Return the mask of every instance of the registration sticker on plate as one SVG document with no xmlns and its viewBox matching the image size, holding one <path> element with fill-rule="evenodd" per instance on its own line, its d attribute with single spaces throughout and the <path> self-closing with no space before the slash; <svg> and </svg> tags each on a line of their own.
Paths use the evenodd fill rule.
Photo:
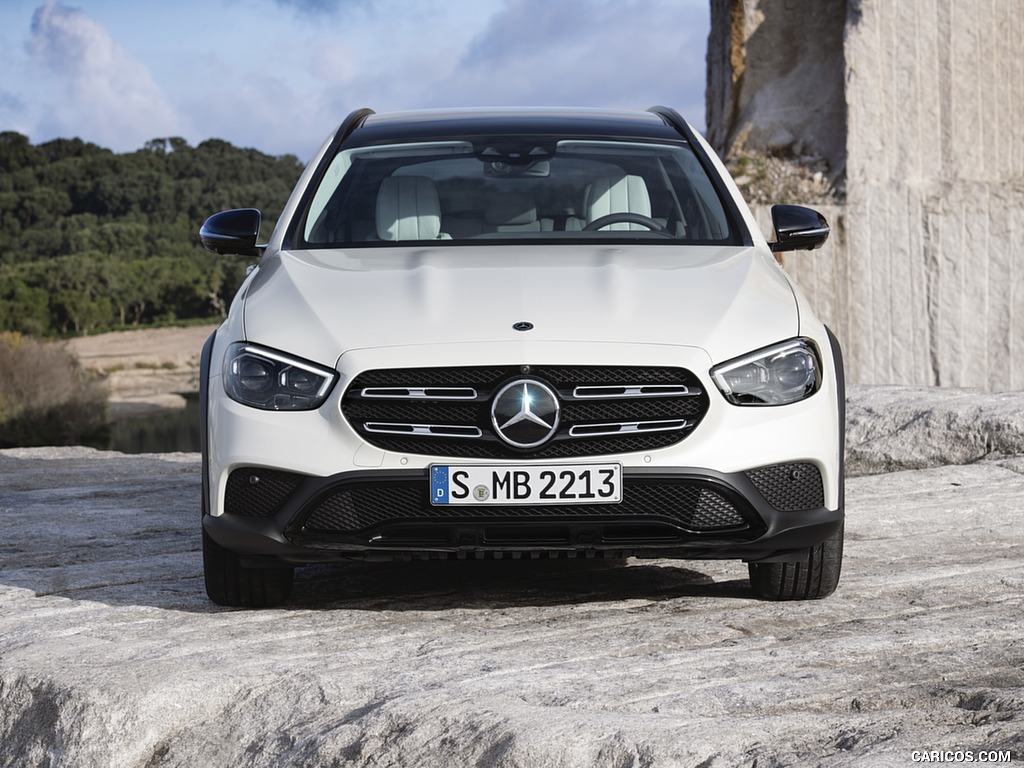
<svg viewBox="0 0 1024 768">
<path fill-rule="evenodd" d="M 521 465 L 516 467 L 484 465 L 434 465 L 430 467 L 432 505 L 532 505 L 598 503 L 619 503 L 622 499 L 621 465 L 615 463 L 578 465 Z"/>
</svg>

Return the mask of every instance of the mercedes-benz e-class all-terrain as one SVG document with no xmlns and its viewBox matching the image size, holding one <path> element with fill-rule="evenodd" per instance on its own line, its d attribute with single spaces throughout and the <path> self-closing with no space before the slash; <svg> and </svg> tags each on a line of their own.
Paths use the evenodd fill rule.
<svg viewBox="0 0 1024 768">
<path fill-rule="evenodd" d="M 222 605 L 267 606 L 288 598 L 296 565 L 346 560 L 617 557 L 741 560 L 748 564 L 753 594 L 768 599 L 821 598 L 836 589 L 842 560 L 844 390 L 840 346 L 781 268 L 774 252 L 820 247 L 829 233 L 824 217 L 806 207 L 774 206 L 772 242 L 767 242 L 718 156 L 674 110 L 658 107 L 646 111 L 490 109 L 351 114 L 312 159 L 264 244 L 257 209 L 229 210 L 210 216 L 199 233 L 206 248 L 257 260 L 202 355 L 203 541 L 206 589 Z"/>
</svg>

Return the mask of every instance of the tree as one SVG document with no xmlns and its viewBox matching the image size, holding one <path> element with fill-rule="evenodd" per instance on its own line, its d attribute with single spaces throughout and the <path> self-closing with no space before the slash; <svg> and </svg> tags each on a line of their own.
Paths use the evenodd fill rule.
<svg viewBox="0 0 1024 768">
<path fill-rule="evenodd" d="M 0 135 L 0 313 L 0 330 L 15 330 L 38 335 L 91 332 L 128 324 L 222 316 L 242 279 L 247 261 L 204 252 L 196 233 L 208 215 L 232 207 L 260 207 L 268 226 L 276 220 L 303 168 L 295 156 L 273 157 L 211 138 L 194 148 L 180 137 L 154 138 L 136 152 L 118 154 L 78 139 L 60 139 L 33 146 L 24 135 L 4 131 Z"/>
</svg>

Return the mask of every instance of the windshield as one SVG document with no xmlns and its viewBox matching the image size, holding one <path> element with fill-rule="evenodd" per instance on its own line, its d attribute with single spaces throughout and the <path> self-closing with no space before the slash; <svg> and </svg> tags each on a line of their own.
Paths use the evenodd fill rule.
<svg viewBox="0 0 1024 768">
<path fill-rule="evenodd" d="M 442 240 L 454 243 L 536 240 L 565 242 L 597 240 L 703 244 L 735 243 L 737 236 L 715 187 L 687 144 L 516 137 L 369 146 L 344 149 L 334 157 L 309 201 L 302 230 L 306 248 L 366 246 Z"/>
</svg>

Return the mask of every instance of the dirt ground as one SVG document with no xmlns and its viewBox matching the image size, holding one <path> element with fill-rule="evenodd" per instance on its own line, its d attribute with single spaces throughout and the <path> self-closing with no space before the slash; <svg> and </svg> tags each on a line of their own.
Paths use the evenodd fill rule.
<svg viewBox="0 0 1024 768">
<path fill-rule="evenodd" d="M 75 338 L 65 343 L 84 367 L 106 374 L 110 394 L 111 414 L 116 418 L 170 408 L 182 408 L 185 404 L 184 394 L 197 392 L 199 385 L 199 362 L 202 345 L 216 328 L 216 324 L 181 328 L 156 328 L 114 332 Z"/>
</svg>

